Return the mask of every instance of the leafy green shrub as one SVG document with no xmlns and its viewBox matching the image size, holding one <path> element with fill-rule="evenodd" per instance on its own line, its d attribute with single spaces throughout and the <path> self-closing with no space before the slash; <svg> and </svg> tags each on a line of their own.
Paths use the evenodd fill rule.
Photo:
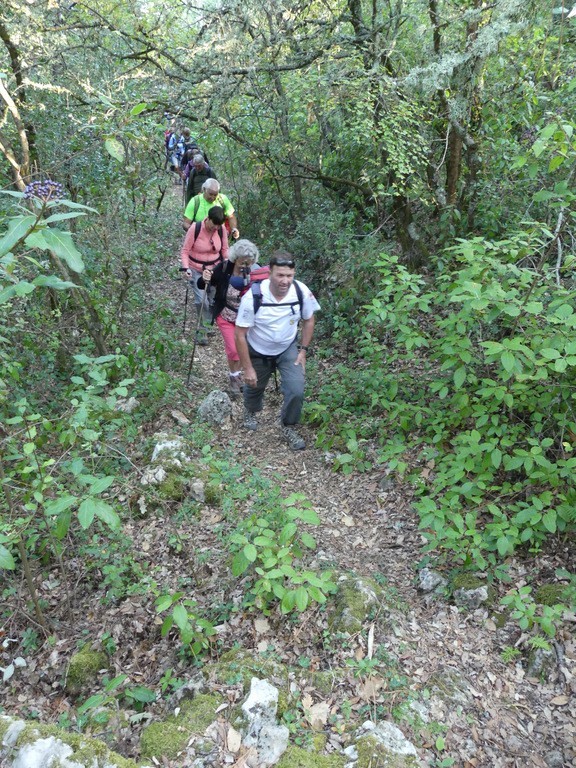
<svg viewBox="0 0 576 768">
<path fill-rule="evenodd" d="M 371 419 L 370 433 L 379 437 L 379 458 L 399 473 L 408 469 L 403 454 L 410 445 L 420 447 L 429 469 L 412 473 L 418 498 L 416 505 L 429 549 L 439 549 L 465 566 L 486 569 L 522 546 L 538 551 L 550 535 L 575 529 L 576 414 L 574 410 L 573 386 L 576 375 L 575 291 L 555 284 L 552 273 L 520 264 L 541 243 L 543 234 L 536 224 L 532 230 L 493 244 L 479 238 L 456 245 L 448 254 L 456 263 L 455 269 L 439 274 L 434 284 L 427 285 L 422 277 L 411 275 L 392 257 L 384 255 L 379 262 L 380 290 L 368 306 L 359 331 L 358 365 L 347 371 L 346 388 L 361 391 L 365 406 L 356 405 L 353 395 L 345 394 L 335 417 L 345 409 L 351 416 L 344 425 L 328 425 L 334 400 L 343 394 L 339 382 L 323 388 L 313 417 L 321 422 L 320 441 L 325 442 L 329 429 L 344 441 L 349 431 Z"/>
<path fill-rule="evenodd" d="M 195 657 L 206 651 L 210 645 L 210 638 L 217 634 L 214 626 L 198 612 L 196 600 L 184 597 L 184 593 L 178 591 L 177 593 L 160 595 L 155 602 L 156 612 L 161 613 L 171 612 L 164 619 L 161 629 L 161 634 L 164 638 L 173 627 L 177 628 L 182 644 Z"/>
<path fill-rule="evenodd" d="M 243 521 L 229 539 L 235 554 L 232 563 L 232 574 L 239 577 L 251 569 L 247 604 L 253 604 L 266 612 L 278 600 L 282 613 L 289 613 L 295 610 L 302 612 L 313 602 L 323 604 L 329 595 L 337 590 L 329 572 L 317 573 L 313 571 L 296 569 L 292 564 L 303 556 L 303 548 L 313 549 L 317 546 L 314 538 L 307 532 L 299 531 L 296 519 L 311 524 L 318 524 L 319 518 L 309 502 L 300 494 L 292 494 L 277 506 Z"/>
</svg>

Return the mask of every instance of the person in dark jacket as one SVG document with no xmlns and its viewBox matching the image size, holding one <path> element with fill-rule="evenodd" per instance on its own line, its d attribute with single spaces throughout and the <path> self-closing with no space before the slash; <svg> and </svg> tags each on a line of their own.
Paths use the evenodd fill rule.
<svg viewBox="0 0 576 768">
<path fill-rule="evenodd" d="M 185 196 L 185 202 L 187 206 L 190 199 L 201 192 L 203 183 L 210 178 L 216 179 L 216 176 L 212 169 L 205 160 L 199 149 L 186 164 L 181 173 L 181 177 L 186 185 Z"/>
<path fill-rule="evenodd" d="M 226 357 L 228 361 L 230 390 L 234 396 L 242 392 L 242 374 L 240 361 L 235 342 L 235 322 L 241 297 L 250 284 L 250 271 L 258 261 L 259 251 L 255 244 L 246 239 L 240 239 L 230 248 L 227 260 L 217 265 L 214 269 L 206 268 L 197 282 L 198 288 L 202 289 L 212 285 L 215 289 L 215 294 L 212 310 L 213 321 L 218 325 L 224 341 Z"/>
</svg>

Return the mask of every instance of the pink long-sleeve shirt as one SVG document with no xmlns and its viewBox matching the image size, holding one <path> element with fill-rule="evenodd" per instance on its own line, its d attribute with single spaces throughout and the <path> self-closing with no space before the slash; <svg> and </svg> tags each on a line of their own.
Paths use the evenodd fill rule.
<svg viewBox="0 0 576 768">
<path fill-rule="evenodd" d="M 205 219 L 202 223 L 197 239 L 195 239 L 196 226 L 193 221 L 185 237 L 181 251 L 181 258 L 182 266 L 186 269 L 193 269 L 201 272 L 205 267 L 214 266 L 221 261 L 227 259 L 229 249 L 227 232 L 225 227 L 217 228 L 214 232 L 210 233 L 206 230 Z M 219 228 L 222 232 L 222 240 L 219 234 Z"/>
</svg>

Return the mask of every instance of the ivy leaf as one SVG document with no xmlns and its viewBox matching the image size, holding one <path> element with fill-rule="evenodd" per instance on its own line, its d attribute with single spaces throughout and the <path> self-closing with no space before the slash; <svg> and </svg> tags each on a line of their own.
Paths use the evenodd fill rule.
<svg viewBox="0 0 576 768">
<path fill-rule="evenodd" d="M 550 510 L 543 516 L 542 521 L 543 524 L 548 531 L 553 534 L 556 533 L 557 527 L 556 521 L 557 515 L 555 510 Z"/>
<path fill-rule="evenodd" d="M 172 615 L 175 623 L 179 629 L 183 630 L 187 626 L 188 622 L 188 613 L 186 609 L 183 605 L 180 604 L 175 606 Z"/>
<path fill-rule="evenodd" d="M 13 557 L 6 547 L 0 544 L 0 569 L 11 570 L 15 570 L 15 562 Z"/>
<path fill-rule="evenodd" d="M 81 527 L 85 530 L 92 524 L 96 511 L 95 504 L 95 499 L 89 498 L 84 500 L 80 506 L 78 513 L 78 516 Z"/>
<path fill-rule="evenodd" d="M 234 557 L 232 563 L 232 574 L 237 577 L 244 573 L 248 567 L 249 567 L 250 563 L 245 556 L 243 551 L 239 551 Z"/>
<path fill-rule="evenodd" d="M 125 151 L 123 146 L 118 140 L 113 138 L 110 138 L 105 140 L 105 147 L 109 154 L 119 162 L 123 163 L 125 159 Z"/>
<path fill-rule="evenodd" d="M 71 495 L 64 495 L 45 505 L 45 514 L 49 516 L 55 516 L 69 508 L 78 501 L 78 497 Z"/>
<path fill-rule="evenodd" d="M 297 609 L 301 612 L 305 611 L 308 605 L 309 598 L 307 590 L 305 587 L 299 587 L 295 592 L 295 604 Z"/>
<path fill-rule="evenodd" d="M 501 358 L 501 362 L 505 370 L 510 373 L 514 370 L 515 366 L 516 360 L 513 354 L 508 349 L 502 353 Z"/>
<path fill-rule="evenodd" d="M 99 499 L 94 499 L 95 509 L 95 515 L 113 530 L 117 530 L 120 526 L 120 519 L 118 515 L 110 505 Z"/>
<path fill-rule="evenodd" d="M 47 287 L 59 290 L 78 287 L 73 282 L 61 280 L 61 279 L 54 275 L 41 275 L 33 279 L 33 285 L 40 287 Z"/>
<path fill-rule="evenodd" d="M 74 272 L 81 273 L 85 267 L 83 261 L 82 256 L 75 246 L 72 239 L 72 235 L 68 232 L 56 229 L 48 228 L 43 231 L 44 237 L 48 246 L 59 258 L 63 259 Z"/>
<path fill-rule="evenodd" d="M 145 110 L 148 106 L 146 102 L 144 102 L 136 105 L 131 109 L 130 113 L 131 114 L 129 115 L 136 116 Z"/>
<path fill-rule="evenodd" d="M 18 216 L 10 219 L 8 223 L 8 230 L 0 242 L 0 258 L 12 250 L 18 241 L 25 237 L 28 233 L 32 231 L 37 221 L 37 217 L 29 214 L 24 216 Z"/>
</svg>

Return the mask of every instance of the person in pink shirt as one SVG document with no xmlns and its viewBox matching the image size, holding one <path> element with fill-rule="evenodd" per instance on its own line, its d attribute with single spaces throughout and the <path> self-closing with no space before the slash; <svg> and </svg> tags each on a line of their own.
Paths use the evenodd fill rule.
<svg viewBox="0 0 576 768">
<path fill-rule="evenodd" d="M 210 308 L 213 302 L 214 289 L 209 286 L 206 290 L 206 298 L 202 289 L 197 286 L 198 279 L 206 268 L 212 269 L 217 265 L 228 258 L 228 238 L 226 230 L 223 226 L 225 218 L 223 209 L 219 206 L 214 206 L 209 210 L 208 215 L 203 221 L 190 226 L 186 234 L 181 251 L 181 264 L 190 280 L 198 319 L 202 310 L 202 325 L 207 326 L 210 321 Z M 207 341 L 205 332 L 198 339 L 199 345 L 206 345 Z"/>
</svg>

